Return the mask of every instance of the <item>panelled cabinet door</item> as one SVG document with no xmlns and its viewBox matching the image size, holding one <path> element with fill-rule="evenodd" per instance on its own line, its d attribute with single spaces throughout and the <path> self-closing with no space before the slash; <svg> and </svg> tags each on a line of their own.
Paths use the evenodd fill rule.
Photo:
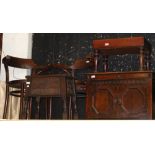
<svg viewBox="0 0 155 155">
<path fill-rule="evenodd" d="M 122 96 L 122 98 L 120 102 L 121 103 L 119 103 L 122 108 L 121 116 L 123 117 L 127 117 L 127 115 L 130 119 L 130 117 L 137 118 L 135 117 L 140 117 L 140 116 L 145 118 L 146 116 L 147 109 L 146 100 L 145 92 L 144 92 L 140 89 L 136 88 L 132 87 L 134 88 L 128 88 Z"/>
<path fill-rule="evenodd" d="M 120 81 L 120 85 L 118 86 L 120 91 L 120 92 L 117 97 L 117 118 L 131 119 L 135 119 L 137 118 L 142 119 L 146 119 L 147 117 L 147 111 L 149 99 L 148 92 L 148 80 L 139 80 L 134 79 L 130 80 L 124 80 Z"/>
<path fill-rule="evenodd" d="M 97 119 L 103 118 L 101 119 L 108 118 L 114 118 L 116 117 L 115 104 L 115 96 L 112 85 L 111 87 L 106 85 L 102 85 L 101 83 L 94 83 L 93 82 L 89 84 L 88 89 L 89 93 L 86 94 L 88 94 L 87 99 L 87 112 L 86 112 L 88 117 L 91 118 L 99 118 Z"/>
</svg>

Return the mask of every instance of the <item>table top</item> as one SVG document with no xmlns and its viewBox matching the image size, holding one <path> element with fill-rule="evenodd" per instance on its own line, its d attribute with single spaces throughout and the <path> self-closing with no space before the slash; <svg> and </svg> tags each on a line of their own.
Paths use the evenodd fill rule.
<svg viewBox="0 0 155 155">
<path fill-rule="evenodd" d="M 146 71 L 148 70 L 144 71 L 130 71 L 116 72 L 95 72 L 89 73 L 85 73 L 85 75 L 103 75 L 116 74 L 140 74 L 147 73 L 151 73 L 155 74 L 155 72 L 151 71 Z"/>
<path fill-rule="evenodd" d="M 35 74 L 37 75 L 33 75 L 29 76 L 31 75 L 26 76 L 26 78 L 38 78 L 51 77 L 73 77 L 71 75 L 63 74 L 49 74 L 43 75 L 39 75 Z"/>
</svg>

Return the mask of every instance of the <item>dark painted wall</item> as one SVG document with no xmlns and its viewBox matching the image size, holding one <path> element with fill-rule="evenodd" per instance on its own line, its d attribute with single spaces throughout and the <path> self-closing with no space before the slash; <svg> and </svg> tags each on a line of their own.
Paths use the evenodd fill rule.
<svg viewBox="0 0 155 155">
<path fill-rule="evenodd" d="M 152 65 L 152 70 L 155 71 L 155 34 L 153 33 L 40 33 L 36 34 L 37 33 L 33 34 L 33 43 L 32 56 L 35 61 L 41 64 L 55 63 L 59 63 L 72 64 L 77 58 L 81 58 L 86 56 L 88 53 L 93 51 L 92 48 L 92 40 L 97 39 L 119 38 L 124 37 L 140 36 L 144 36 L 152 45 L 152 53 L 151 57 Z M 110 71 L 124 71 L 137 70 L 138 68 L 138 56 L 136 55 L 125 55 L 119 56 L 111 56 L 110 59 L 109 63 Z"/>
</svg>

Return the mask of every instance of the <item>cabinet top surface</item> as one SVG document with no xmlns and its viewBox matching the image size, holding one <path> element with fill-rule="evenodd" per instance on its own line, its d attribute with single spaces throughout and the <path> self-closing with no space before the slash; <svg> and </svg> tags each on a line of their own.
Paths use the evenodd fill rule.
<svg viewBox="0 0 155 155">
<path fill-rule="evenodd" d="M 151 44 L 147 41 L 146 40 L 144 37 L 131 37 L 129 38 L 119 38 L 109 39 L 93 40 L 93 48 L 96 49 L 100 50 L 104 50 L 104 52 L 108 51 L 109 52 L 114 52 L 114 51 L 118 53 L 119 55 L 118 51 L 119 53 L 120 52 L 120 54 L 125 53 L 138 53 L 140 48 L 148 49 L 147 51 L 149 50 L 150 52 L 151 48 Z M 121 49 L 124 50 L 129 51 L 127 52 L 120 51 Z M 112 54 L 114 53 L 110 53 L 108 54 Z M 119 51 L 118 50 L 117 52 L 117 48 L 119 50 Z"/>
<path fill-rule="evenodd" d="M 122 74 L 148 74 L 153 73 L 154 75 L 154 72 L 150 71 L 132 71 L 130 72 L 97 72 L 87 73 L 87 75 L 109 75 L 120 74 L 124 75 Z"/>
<path fill-rule="evenodd" d="M 113 80 L 124 79 L 133 79 L 150 78 L 154 79 L 154 77 L 155 77 L 153 72 L 151 71 L 133 71 L 131 72 L 105 72 L 89 73 L 87 75 L 87 80 L 101 80 L 101 81 L 113 79 Z"/>
</svg>

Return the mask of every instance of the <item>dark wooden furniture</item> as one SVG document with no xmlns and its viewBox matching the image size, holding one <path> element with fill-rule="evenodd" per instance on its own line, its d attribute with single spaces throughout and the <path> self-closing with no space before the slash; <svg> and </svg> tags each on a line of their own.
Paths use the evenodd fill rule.
<svg viewBox="0 0 155 155">
<path fill-rule="evenodd" d="M 31 70 L 39 67 L 38 66 L 32 59 L 26 59 L 17 57 L 13 57 L 13 56 L 8 55 L 2 59 L 3 64 L 4 64 L 6 75 L 6 90 L 5 103 L 4 107 L 3 118 L 6 119 L 7 113 L 9 102 L 9 98 L 10 94 L 12 96 L 19 97 L 20 99 L 20 108 L 19 119 L 23 118 L 22 117 L 22 111 L 24 102 L 24 98 L 25 90 L 26 79 L 10 80 L 10 68 L 12 67 L 16 68 L 27 69 Z"/>
<path fill-rule="evenodd" d="M 67 110 L 67 119 L 72 119 L 73 117 L 73 113 L 75 102 L 75 91 L 74 80 L 72 77 L 72 76 L 65 74 L 53 74 L 49 75 L 41 75 L 27 76 L 26 98 L 27 102 L 27 119 L 30 119 L 31 113 L 32 98 L 34 97 L 37 98 L 38 106 L 40 101 L 40 97 L 44 97 L 49 98 L 49 109 L 48 107 L 46 113 L 47 115 L 47 119 L 51 119 L 51 109 L 52 97 L 60 97 L 63 99 L 64 105 L 64 110 Z M 38 107 L 38 111 L 35 117 L 39 119 L 39 106 Z"/>
<path fill-rule="evenodd" d="M 152 85 L 153 73 L 149 71 L 140 71 L 136 72 L 121 72 L 93 73 L 87 74 L 88 81 L 87 82 L 87 89 L 86 94 L 87 92 L 86 111 L 87 119 L 151 119 L 152 117 Z"/>
<path fill-rule="evenodd" d="M 145 37 L 132 37 L 128 38 L 124 38 L 110 39 L 94 40 L 93 42 L 94 54 L 95 68 L 95 72 L 98 72 L 98 67 L 99 55 L 102 55 L 104 58 L 104 67 L 103 67 L 105 72 L 108 71 L 108 57 L 111 55 L 128 54 L 138 54 L 139 56 L 139 66 L 140 66 L 139 70 L 150 70 L 150 61 L 151 45 L 143 38 Z"/>
<path fill-rule="evenodd" d="M 78 59 L 70 66 L 67 68 L 71 69 L 72 76 L 75 78 L 76 88 L 76 92 L 79 93 L 85 93 L 86 89 L 86 79 L 82 78 L 83 79 L 78 79 L 78 77 L 76 77 L 76 73 L 79 69 L 80 70 L 91 68 L 94 68 L 94 61 L 90 59 L 84 58 L 82 59 Z"/>
<path fill-rule="evenodd" d="M 93 40 L 94 55 L 95 67 L 95 72 L 87 74 L 87 88 L 86 111 L 87 119 L 152 119 L 152 102 L 153 104 L 152 98 L 153 78 L 153 74 L 150 70 L 150 63 L 151 45 L 142 37 L 133 37 L 129 38 L 121 38 L 113 39 Z M 140 68 L 139 71 L 125 72 L 108 72 L 108 57 L 111 55 L 118 55 L 121 54 L 139 54 L 139 64 Z M 98 72 L 98 67 L 99 55 L 102 55 L 104 58 L 104 72 Z"/>
<path fill-rule="evenodd" d="M 84 119 L 85 117 L 85 105 L 86 89 L 86 76 L 81 73 L 87 72 L 86 71 L 91 69 L 93 72 L 94 68 L 94 62 L 92 58 L 87 56 L 86 58 L 74 60 L 76 61 L 70 66 L 69 65 L 69 69 L 71 69 L 72 76 L 73 76 L 75 80 L 76 92 L 76 108 L 78 116 L 78 119 Z"/>
</svg>

